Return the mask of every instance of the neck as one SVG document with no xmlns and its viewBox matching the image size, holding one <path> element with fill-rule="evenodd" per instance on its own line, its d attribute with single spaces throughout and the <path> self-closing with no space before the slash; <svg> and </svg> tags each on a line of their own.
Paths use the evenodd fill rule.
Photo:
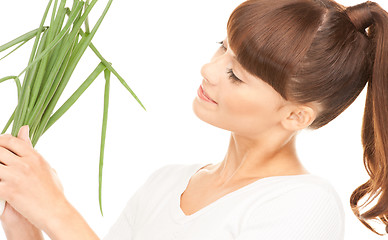
<svg viewBox="0 0 388 240">
<path fill-rule="evenodd" d="M 215 166 L 214 171 L 214 175 L 218 184 L 223 185 L 231 182 L 256 178 L 260 178 L 272 176 L 287 175 L 303 174 L 307 173 L 298 159 L 295 148 L 295 135 L 290 135 L 276 136 L 272 135 L 254 139 L 232 133 L 230 139 L 229 148 L 223 161 Z"/>
</svg>

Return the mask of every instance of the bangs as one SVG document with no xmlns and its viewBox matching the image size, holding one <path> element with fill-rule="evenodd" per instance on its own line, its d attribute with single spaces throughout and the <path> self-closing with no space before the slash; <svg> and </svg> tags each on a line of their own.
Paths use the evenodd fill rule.
<svg viewBox="0 0 388 240">
<path fill-rule="evenodd" d="M 258 77 L 273 87 L 283 98 L 287 99 L 287 81 L 297 69 L 298 63 L 302 60 L 310 46 L 325 13 L 325 9 L 320 6 L 320 4 L 313 1 L 303 0 L 290 1 L 290 0 L 258 0 L 254 1 L 247 1 L 238 6 L 232 13 L 228 21 L 227 26 L 228 41 L 240 64 L 250 73 Z"/>
</svg>

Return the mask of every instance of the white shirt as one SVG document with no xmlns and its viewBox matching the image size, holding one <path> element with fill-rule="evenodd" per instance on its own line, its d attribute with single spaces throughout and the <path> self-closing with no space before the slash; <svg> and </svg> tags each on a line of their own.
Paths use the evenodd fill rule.
<svg viewBox="0 0 388 240">
<path fill-rule="evenodd" d="M 180 207 L 180 197 L 185 190 L 191 177 L 206 164 L 185 165 L 181 164 L 170 164 L 155 171 L 131 198 L 120 216 L 107 235 L 103 240 L 261 240 L 344 240 L 344 211 L 338 195 L 330 183 L 320 177 L 311 174 L 267 177 L 260 179 L 222 197 L 214 202 L 191 215 L 186 216 Z"/>
</svg>

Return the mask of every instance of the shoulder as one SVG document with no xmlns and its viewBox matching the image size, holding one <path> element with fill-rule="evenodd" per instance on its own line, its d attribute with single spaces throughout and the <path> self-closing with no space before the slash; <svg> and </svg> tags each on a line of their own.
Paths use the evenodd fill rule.
<svg viewBox="0 0 388 240">
<path fill-rule="evenodd" d="M 157 179 L 163 178 L 169 176 L 185 175 L 189 173 L 194 169 L 202 165 L 200 164 L 168 164 L 158 168 L 152 172 L 147 180 L 147 181 L 151 181 Z"/>
<path fill-rule="evenodd" d="M 170 184 L 169 183 L 173 184 L 177 184 L 179 182 L 185 181 L 186 179 L 191 177 L 197 169 L 198 170 L 202 165 L 203 164 L 168 164 L 158 168 L 151 173 L 144 184 L 143 187 L 148 187 L 159 186 L 163 183 L 166 187 Z"/>
<path fill-rule="evenodd" d="M 321 177 L 314 175 L 306 175 L 304 179 L 294 188 L 287 192 L 283 197 L 283 199 L 288 199 L 288 201 L 295 201 L 294 205 L 295 204 L 301 204 L 306 207 L 306 200 L 312 205 L 324 207 L 330 207 L 334 211 L 340 215 L 339 217 L 343 218 L 343 209 L 342 202 L 336 190 L 332 184 L 327 180 Z"/>
<path fill-rule="evenodd" d="M 251 209 L 249 220 L 247 222 L 247 226 L 257 226 L 257 224 L 264 224 L 274 226 L 296 236 L 309 236 L 315 239 L 341 239 L 344 231 L 344 212 L 342 203 L 335 189 L 331 183 L 325 179 L 315 175 L 302 175 L 304 176 L 287 177 L 277 179 L 276 184 L 273 184 L 268 199 L 260 204 Z M 310 238 L 301 238 L 305 240 Z"/>
<path fill-rule="evenodd" d="M 318 199 L 322 198 L 329 198 L 333 200 L 331 201 L 337 202 L 341 202 L 337 192 L 332 184 L 328 180 L 316 175 L 310 174 L 305 174 L 307 175 L 302 175 L 289 178 L 290 179 L 285 179 L 287 182 L 284 191 L 283 197 L 302 196 Z"/>
<path fill-rule="evenodd" d="M 165 195 L 166 192 L 170 192 L 176 185 L 181 184 L 186 176 L 198 166 L 201 164 L 193 164 L 189 165 L 185 164 L 169 164 L 161 167 L 157 168 L 151 172 L 151 173 L 135 192 L 132 196 L 128 202 L 124 211 L 128 214 L 137 215 L 135 214 L 141 203 L 150 203 L 151 200 L 157 200 L 157 196 Z"/>
<path fill-rule="evenodd" d="M 291 206 L 305 209 L 309 207 L 314 208 L 315 211 L 323 210 L 323 208 L 331 208 L 332 212 L 336 212 L 343 219 L 343 207 L 339 196 L 333 185 L 327 180 L 316 175 L 308 174 L 307 175 L 293 176 L 285 176 L 284 178 L 280 178 L 273 187 L 271 191 L 272 195 L 271 201 L 267 202 L 267 204 L 275 204 Z"/>
<path fill-rule="evenodd" d="M 312 213 L 333 218 L 334 217 L 338 219 L 344 219 L 344 212 L 342 202 L 337 192 L 334 187 L 330 182 L 323 178 L 317 176 L 311 175 L 302 183 L 299 186 L 292 189 L 279 198 L 280 201 L 286 201 L 290 205 L 301 208 L 305 209 L 309 209 Z"/>
</svg>

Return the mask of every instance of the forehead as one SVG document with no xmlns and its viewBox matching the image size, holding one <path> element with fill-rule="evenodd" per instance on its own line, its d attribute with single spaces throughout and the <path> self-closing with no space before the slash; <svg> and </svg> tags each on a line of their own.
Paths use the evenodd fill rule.
<svg viewBox="0 0 388 240">
<path fill-rule="evenodd" d="M 234 65 L 238 65 L 236 66 L 240 68 L 243 69 L 242 65 L 239 62 L 236 55 L 230 46 L 229 43 L 228 37 L 226 37 L 223 42 L 226 47 L 228 50 L 234 61 Z M 244 70 L 245 72 L 245 69 Z"/>
</svg>

